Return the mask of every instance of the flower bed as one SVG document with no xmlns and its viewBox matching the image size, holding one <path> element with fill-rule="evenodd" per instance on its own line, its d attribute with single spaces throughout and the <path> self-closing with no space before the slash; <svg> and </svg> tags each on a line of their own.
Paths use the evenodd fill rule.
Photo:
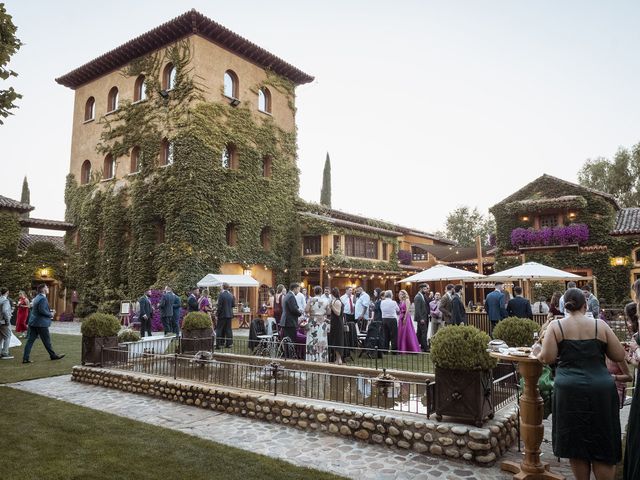
<svg viewBox="0 0 640 480">
<path fill-rule="evenodd" d="M 517 228 L 511 231 L 511 245 L 517 248 L 524 247 L 544 246 L 579 245 L 586 243 L 589 239 L 589 227 L 585 224 L 572 224 L 567 226 L 560 226 L 551 228 L 533 229 Z"/>
</svg>

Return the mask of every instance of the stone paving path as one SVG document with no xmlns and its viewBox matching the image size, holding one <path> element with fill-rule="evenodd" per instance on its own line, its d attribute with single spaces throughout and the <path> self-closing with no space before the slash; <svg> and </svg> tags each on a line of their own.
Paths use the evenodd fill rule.
<svg viewBox="0 0 640 480">
<path fill-rule="evenodd" d="M 173 403 L 153 398 L 70 381 L 70 376 L 66 375 L 10 384 L 10 387 L 54 398 L 78 405 L 137 420 L 150 424 L 176 430 L 208 440 L 281 459 L 297 465 L 319 469 L 355 479 L 403 480 L 408 479 L 446 479 L 507 480 L 512 476 L 500 471 L 499 466 L 484 468 L 463 462 L 430 457 L 402 450 L 390 449 L 315 432 L 304 432 L 284 426 L 264 423 L 250 419 Z M 568 463 L 565 459 L 559 465 L 552 456 L 550 443 L 543 443 L 543 460 L 552 463 L 552 470 L 572 478 Z M 522 455 L 514 450 L 502 458 L 519 461 Z M 545 437 L 550 439 L 550 420 L 545 422 Z M 626 423 L 629 406 L 623 410 L 622 422 Z"/>
</svg>

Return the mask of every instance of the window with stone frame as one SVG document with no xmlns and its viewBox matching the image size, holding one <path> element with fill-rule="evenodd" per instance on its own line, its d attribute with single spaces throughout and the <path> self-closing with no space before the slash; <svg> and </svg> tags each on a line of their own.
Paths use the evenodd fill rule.
<svg viewBox="0 0 640 480">
<path fill-rule="evenodd" d="M 307 235 L 303 237 L 303 255 L 321 255 L 321 235 Z"/>
<path fill-rule="evenodd" d="M 555 214 L 548 214 L 546 215 L 541 215 L 539 218 L 540 228 L 551 228 L 557 226 L 558 226 L 558 216 Z"/>
</svg>

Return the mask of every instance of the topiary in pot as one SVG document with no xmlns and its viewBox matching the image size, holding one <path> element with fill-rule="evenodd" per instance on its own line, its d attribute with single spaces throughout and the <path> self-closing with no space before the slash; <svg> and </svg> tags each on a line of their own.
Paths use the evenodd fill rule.
<svg viewBox="0 0 640 480">
<path fill-rule="evenodd" d="M 139 333 L 131 329 L 126 329 L 124 330 L 118 334 L 118 343 L 138 342 L 141 338 Z"/>
<path fill-rule="evenodd" d="M 183 333 L 181 340 L 181 352 L 187 352 L 210 351 L 213 349 L 213 331 L 211 319 L 207 313 L 201 312 L 190 312 L 184 318 L 182 327 Z"/>
<path fill-rule="evenodd" d="M 534 342 L 533 337 L 535 333 L 540 331 L 540 326 L 535 322 L 529 319 L 514 317 L 509 317 L 500 321 L 493 330 L 493 338 L 502 340 L 510 347 L 530 347 Z"/>
<path fill-rule="evenodd" d="M 121 327 L 120 322 L 115 316 L 109 314 L 99 313 L 95 313 L 88 316 L 81 324 L 82 342 L 82 364 L 90 363 L 95 365 L 102 364 L 103 348 L 116 349 L 118 345 L 118 339 L 117 335 Z"/>
<path fill-rule="evenodd" d="M 487 348 L 490 339 L 489 335 L 472 326 L 454 325 L 443 328 L 432 338 L 431 351 L 431 358 L 436 367 L 435 371 L 436 379 L 435 391 L 436 417 L 440 421 L 444 415 L 466 421 L 471 421 L 478 426 L 482 426 L 484 419 L 493 417 L 493 406 L 491 402 L 492 378 L 491 370 L 496 366 L 497 360 L 489 355 Z"/>
</svg>

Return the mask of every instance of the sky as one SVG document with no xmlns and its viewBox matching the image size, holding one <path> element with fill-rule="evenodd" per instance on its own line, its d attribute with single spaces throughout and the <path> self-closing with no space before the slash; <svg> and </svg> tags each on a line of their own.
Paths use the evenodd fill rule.
<svg viewBox="0 0 640 480">
<path fill-rule="evenodd" d="M 73 91 L 57 84 L 53 79 L 178 15 L 194 8 L 315 77 L 315 82 L 297 88 L 298 163 L 300 170 L 300 195 L 304 200 L 319 201 L 325 155 L 329 151 L 332 167 L 332 203 L 335 208 L 432 232 L 443 228 L 448 212 L 464 204 L 483 211 L 545 172 L 573 182 L 586 158 L 611 157 L 620 146 L 628 147 L 640 141 L 640 56 L 639 1 L 540 0 L 535 2 L 442 0 L 350 1 L 344 0 L 190 1 L 9 0 L 4 2 L 25 44 L 9 63 L 20 77 L 0 84 L 0 89 L 12 84 L 24 96 L 14 114 L 0 128 L 0 194 L 19 199 L 23 176 L 28 175 L 35 218 L 64 218 L 64 185 L 69 166 Z"/>
</svg>

